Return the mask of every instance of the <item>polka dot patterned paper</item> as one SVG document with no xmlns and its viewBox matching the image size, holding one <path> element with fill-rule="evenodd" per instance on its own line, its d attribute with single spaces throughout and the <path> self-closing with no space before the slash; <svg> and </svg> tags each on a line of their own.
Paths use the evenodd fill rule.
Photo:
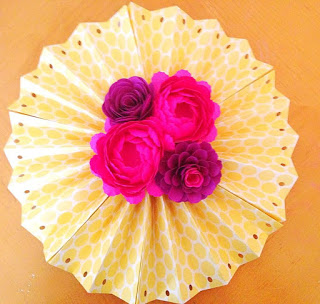
<svg viewBox="0 0 320 304">
<path fill-rule="evenodd" d="M 217 20 L 194 20 L 177 6 L 151 11 L 132 3 L 121 8 L 108 22 L 80 24 L 65 43 L 44 47 L 37 69 L 22 77 L 19 99 L 9 107 L 12 133 L 5 148 L 6 155 L 13 168 L 9 189 L 22 204 L 22 225 L 43 243 L 46 260 L 51 264 L 72 273 L 89 293 L 111 293 L 131 304 L 142 304 L 158 299 L 182 304 L 201 291 L 227 284 L 239 266 L 259 257 L 268 236 L 281 227 L 281 222 L 285 220 L 285 198 L 298 177 L 291 159 L 298 137 L 288 123 L 289 100 L 275 89 L 275 74 L 271 66 L 256 60 L 246 40 L 227 37 Z M 90 172 L 89 161 L 93 154 L 89 144 L 92 135 L 103 131 L 105 118 L 101 108 L 105 94 L 112 83 L 121 78 L 137 75 L 150 80 L 154 72 L 162 71 L 171 75 L 181 69 L 188 69 L 197 80 L 206 80 L 212 87 L 212 99 L 221 106 L 221 115 L 216 123 L 218 135 L 212 146 L 217 152 L 223 163 L 221 182 L 213 194 L 197 204 L 171 202 L 166 196 L 158 198 L 147 195 L 139 205 L 130 205 L 123 196 L 107 197 L 103 191 L 101 181 Z"/>
</svg>

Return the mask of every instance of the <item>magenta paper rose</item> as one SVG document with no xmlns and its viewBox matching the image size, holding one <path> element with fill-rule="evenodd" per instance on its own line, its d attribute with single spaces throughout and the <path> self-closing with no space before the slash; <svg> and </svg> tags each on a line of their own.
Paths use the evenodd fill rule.
<svg viewBox="0 0 320 304">
<path fill-rule="evenodd" d="M 153 111 L 153 105 L 154 93 L 152 85 L 148 85 L 146 81 L 140 77 L 134 76 L 127 79 L 123 78 L 112 84 L 105 98 L 102 108 L 103 111 L 110 121 L 110 124 L 121 123 L 131 121 L 143 120 L 152 115 Z"/>
<path fill-rule="evenodd" d="M 175 142 L 188 141 L 188 140 L 197 141 L 206 141 L 210 142 L 215 139 L 217 132 L 214 124 L 215 120 L 220 114 L 220 110 L 219 105 L 210 99 L 211 89 L 210 85 L 206 82 L 202 81 L 198 82 L 194 79 L 188 71 L 182 70 L 171 77 L 162 72 L 155 73 L 152 78 L 152 83 L 156 92 L 154 115 L 162 121 L 166 130 L 172 137 Z"/>
<path fill-rule="evenodd" d="M 222 164 L 214 150 L 209 143 L 205 142 L 200 143 L 188 141 L 176 144 L 174 151 L 165 153 L 160 163 L 159 170 L 155 179 L 157 184 L 165 194 L 167 194 L 172 201 L 179 202 L 189 201 L 191 203 L 197 203 L 212 193 L 221 179 L 221 174 Z"/>
<path fill-rule="evenodd" d="M 107 134 L 101 133 L 93 136 L 91 142 L 91 147 L 97 155 L 93 156 L 90 162 L 92 172 L 103 180 L 103 188 L 106 194 L 113 196 L 122 193 L 129 202 L 135 204 L 141 202 L 147 190 L 151 195 L 158 196 L 162 194 L 159 187 L 155 184 L 154 179 L 157 172 L 160 160 L 165 150 L 172 149 L 174 145 L 171 138 L 163 132 L 155 118 L 146 120 L 129 122 L 114 125 L 107 130 Z"/>
</svg>

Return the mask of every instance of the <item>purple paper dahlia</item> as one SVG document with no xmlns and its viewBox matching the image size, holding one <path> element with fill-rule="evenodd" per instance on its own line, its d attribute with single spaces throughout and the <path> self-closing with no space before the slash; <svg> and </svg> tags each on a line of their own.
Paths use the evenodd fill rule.
<svg viewBox="0 0 320 304">
<path fill-rule="evenodd" d="M 105 98 L 102 109 L 105 114 L 110 120 L 111 125 L 118 123 L 122 123 L 130 121 L 134 121 L 143 120 L 153 114 L 153 105 L 154 93 L 153 86 L 148 84 L 142 77 L 134 76 L 127 79 L 123 78 L 112 84 Z"/>
<path fill-rule="evenodd" d="M 189 201 L 191 203 L 197 203 L 212 193 L 221 179 L 221 174 L 222 164 L 214 150 L 209 143 L 205 142 L 200 143 L 187 141 L 176 144 L 174 151 L 169 152 L 165 152 L 164 156 L 161 161 L 158 172 L 155 178 L 156 183 L 164 193 L 168 195 L 170 200 L 177 202 Z"/>
</svg>

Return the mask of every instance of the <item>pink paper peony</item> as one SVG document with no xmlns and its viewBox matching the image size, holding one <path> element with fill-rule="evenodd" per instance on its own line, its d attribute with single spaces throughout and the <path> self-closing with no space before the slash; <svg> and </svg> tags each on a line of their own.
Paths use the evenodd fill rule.
<svg viewBox="0 0 320 304">
<path fill-rule="evenodd" d="M 162 193 L 159 187 L 155 184 L 154 179 L 157 172 L 160 160 L 165 150 L 169 150 L 174 148 L 172 140 L 168 135 L 165 135 L 156 118 L 146 120 L 127 122 L 120 124 L 116 124 L 109 128 L 107 134 L 102 133 L 94 135 L 91 141 L 91 147 L 97 155 L 93 156 L 90 162 L 92 172 L 103 180 L 105 193 L 111 196 L 122 193 L 130 203 L 137 204 L 144 198 L 146 190 L 152 195 L 159 197 Z"/>
<path fill-rule="evenodd" d="M 188 140 L 197 141 L 205 141 L 210 142 L 215 139 L 217 132 L 214 123 L 215 119 L 220 115 L 220 110 L 219 105 L 210 99 L 211 89 L 208 83 L 203 81 L 197 82 L 188 71 L 182 70 L 171 77 L 162 72 L 155 73 L 152 78 L 152 84 L 156 92 L 154 116 L 159 117 L 162 122 L 167 133 L 170 134 L 175 142 L 188 141 Z"/>
</svg>

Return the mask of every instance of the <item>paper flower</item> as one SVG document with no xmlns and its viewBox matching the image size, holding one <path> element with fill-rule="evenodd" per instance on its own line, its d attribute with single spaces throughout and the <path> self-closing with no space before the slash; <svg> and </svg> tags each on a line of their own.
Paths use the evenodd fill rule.
<svg viewBox="0 0 320 304">
<path fill-rule="evenodd" d="M 191 203 L 197 203 L 212 193 L 220 181 L 222 164 L 218 157 L 217 153 L 212 149 L 211 145 L 205 142 L 200 143 L 192 142 L 182 142 L 177 144 L 174 151 L 170 152 L 166 152 L 160 163 L 159 170 L 156 176 L 156 182 L 163 192 L 168 195 L 171 200 L 178 202 L 188 201 Z"/>
<path fill-rule="evenodd" d="M 140 77 L 134 76 L 127 79 L 121 79 L 111 85 L 108 93 L 106 94 L 102 109 L 105 114 L 110 120 L 110 124 L 121 123 L 129 121 L 142 120 L 152 115 L 153 107 L 153 96 L 154 94 L 152 86 L 148 85 L 146 81 Z"/>
<path fill-rule="evenodd" d="M 154 86 L 157 96 L 155 99 L 155 105 L 154 116 L 159 117 L 168 133 L 172 136 L 175 142 L 186 141 L 190 140 L 195 141 L 213 141 L 217 133 L 214 123 L 215 119 L 220 115 L 219 105 L 210 99 L 211 89 L 210 85 L 204 81 L 197 82 L 188 71 L 182 70 L 170 77 L 162 72 L 155 73 L 152 78 L 152 83 Z"/>
<path fill-rule="evenodd" d="M 161 192 L 154 183 L 154 178 L 157 172 L 159 163 L 165 148 L 170 148 L 172 144 L 170 138 L 164 135 L 156 121 L 150 119 L 142 121 L 128 122 L 121 124 L 117 124 L 111 127 L 106 134 L 101 133 L 94 136 L 91 141 L 92 148 L 97 155 L 93 156 L 90 162 L 92 172 L 103 180 L 103 188 L 106 194 L 113 196 L 122 193 L 130 203 L 135 204 L 141 202 L 145 195 L 146 190 L 151 194 L 159 196 Z"/>
</svg>

